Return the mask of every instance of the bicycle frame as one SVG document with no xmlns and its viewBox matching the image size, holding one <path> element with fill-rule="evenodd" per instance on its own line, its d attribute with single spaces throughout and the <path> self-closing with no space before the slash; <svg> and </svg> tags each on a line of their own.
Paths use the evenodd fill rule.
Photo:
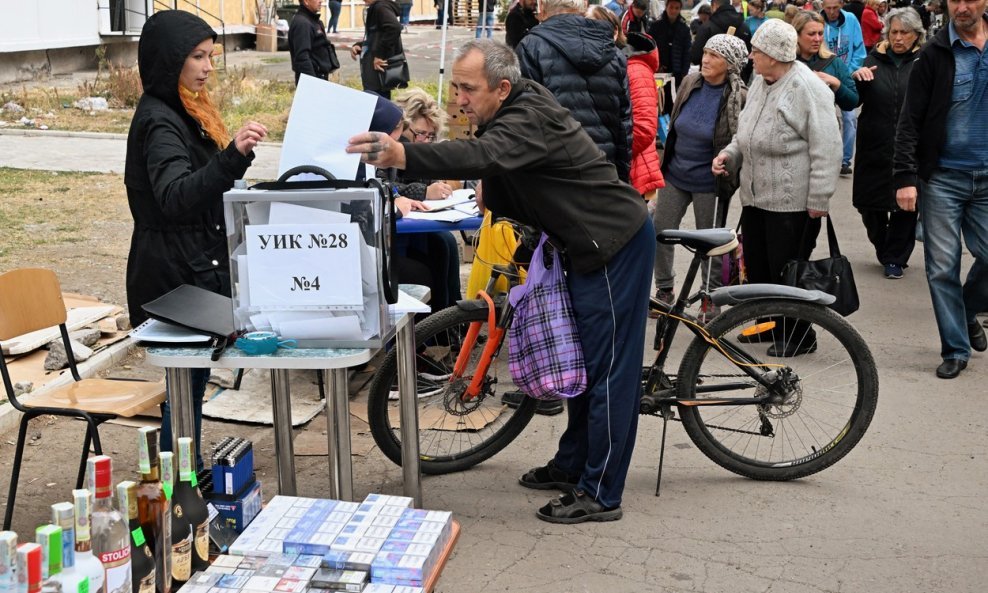
<svg viewBox="0 0 988 593">
<path fill-rule="evenodd" d="M 710 258 L 698 252 L 694 256 L 679 294 L 671 307 L 655 298 L 650 298 L 649 309 L 659 314 L 656 329 L 655 348 L 658 352 L 654 361 L 644 372 L 644 390 L 641 407 L 642 413 L 649 413 L 659 410 L 665 415 L 671 406 L 720 406 L 753 405 L 770 402 L 776 395 L 777 374 L 768 371 L 770 367 L 782 368 L 786 365 L 760 362 L 744 351 L 728 343 L 722 343 L 711 336 L 697 319 L 686 312 L 686 308 L 709 295 L 703 289 L 692 295 L 688 294 L 696 280 L 702 261 Z M 681 321 L 686 321 L 686 327 L 696 336 L 708 342 L 743 372 L 767 390 L 765 396 L 747 398 L 699 399 L 677 397 L 676 392 L 678 388 L 663 371 L 670 348 Z M 728 383 L 715 386 L 696 386 L 696 393 L 711 393 L 755 387 L 747 383 Z M 771 329 L 770 325 L 759 329 Z"/>
<path fill-rule="evenodd" d="M 484 380 L 493 361 L 497 357 L 502 346 L 507 329 L 510 325 L 514 310 L 506 294 L 500 306 L 500 313 L 494 299 L 490 296 L 495 290 L 497 281 L 504 276 L 509 282 L 509 290 L 518 285 L 518 266 L 512 263 L 507 266 L 496 265 L 492 267 L 491 277 L 486 288 L 478 294 L 479 301 L 484 303 L 488 311 L 487 323 L 489 328 L 488 338 L 478 363 L 476 371 L 469 384 L 461 395 L 461 401 L 468 402 L 480 395 Z M 462 378 L 484 321 L 472 322 L 465 336 L 449 381 L 454 382 Z M 466 301 L 478 305 L 478 301 Z M 458 303 L 459 306 L 469 306 L 464 303 Z"/>
</svg>

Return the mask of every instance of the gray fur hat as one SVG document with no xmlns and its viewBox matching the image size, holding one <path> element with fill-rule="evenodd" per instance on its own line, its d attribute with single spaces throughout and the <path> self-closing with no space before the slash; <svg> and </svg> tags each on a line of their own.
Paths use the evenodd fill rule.
<svg viewBox="0 0 988 593">
<path fill-rule="evenodd" d="M 751 41 L 752 47 L 780 62 L 792 62 L 796 61 L 797 45 L 797 33 L 791 25 L 780 19 L 768 19 L 758 27 Z"/>
</svg>

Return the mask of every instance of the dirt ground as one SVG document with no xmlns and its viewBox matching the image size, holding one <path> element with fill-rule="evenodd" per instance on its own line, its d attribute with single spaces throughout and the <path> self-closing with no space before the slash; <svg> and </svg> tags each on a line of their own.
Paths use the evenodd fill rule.
<svg viewBox="0 0 988 593">
<path fill-rule="evenodd" d="M 0 169 L 0 270 L 33 266 L 51 268 L 58 274 L 64 291 L 95 295 L 105 302 L 126 306 L 125 272 L 132 225 L 121 175 L 107 174 L 73 174 Z M 13 530 L 32 541 L 34 527 L 48 521 L 50 504 L 71 499 L 84 431 L 77 421 L 43 416 L 32 421 L 16 500 Z M 370 451 L 364 456 L 354 458 L 354 479 L 359 498 L 371 491 L 400 493 L 400 469 L 386 460 L 372 445 L 367 427 L 355 419 L 353 429 L 354 450 Z M 276 493 L 276 473 L 273 460 L 273 433 L 270 427 L 206 420 L 204 424 L 204 451 L 223 436 L 238 436 L 254 440 L 256 469 L 266 500 Z M 109 424 L 100 429 L 104 452 L 114 458 L 115 480 L 137 479 L 137 435 L 133 427 Z M 328 484 L 326 458 L 319 456 L 296 457 L 299 495 L 324 496 Z M 13 430 L 0 435 L 0 511 L 5 511 L 17 432 Z M 123 363 L 103 373 L 109 376 L 161 379 L 162 370 L 145 365 L 138 349 Z M 295 434 L 314 430 L 316 439 L 325 433 L 325 417 L 321 414 Z M 369 379 L 366 371 L 351 381 L 351 393 L 355 393 Z"/>
</svg>

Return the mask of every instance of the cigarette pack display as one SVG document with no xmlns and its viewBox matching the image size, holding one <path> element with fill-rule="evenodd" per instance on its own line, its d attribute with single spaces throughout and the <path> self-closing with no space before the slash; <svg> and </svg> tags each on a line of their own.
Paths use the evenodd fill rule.
<svg viewBox="0 0 988 593">
<path fill-rule="evenodd" d="M 235 568 L 239 567 L 244 558 L 243 557 L 228 555 L 218 555 L 213 561 L 211 565 L 215 567 L 226 567 Z"/>
<path fill-rule="evenodd" d="M 325 568 L 339 570 L 356 570 L 369 571 L 375 555 L 366 553 L 338 551 L 330 551 L 321 558 L 321 566 Z"/>
<path fill-rule="evenodd" d="M 251 576 L 243 575 L 221 575 L 221 577 L 215 584 L 215 586 L 224 588 L 235 589 L 241 589 L 246 585 Z"/>
<path fill-rule="evenodd" d="M 369 578 L 369 573 L 365 571 L 337 570 L 333 570 L 320 568 L 310 582 L 310 586 L 313 588 L 331 591 L 339 591 L 358 592 L 362 591 Z"/>
<path fill-rule="evenodd" d="M 310 567 L 294 566 L 286 568 L 284 573 L 283 578 L 296 580 L 309 581 L 315 573 L 318 567 L 308 568 Z"/>
<path fill-rule="evenodd" d="M 288 578 L 282 578 L 275 587 L 274 591 L 284 593 L 304 593 L 308 588 L 308 581 Z"/>
<path fill-rule="evenodd" d="M 217 585 L 225 575 L 216 574 L 202 571 L 193 574 L 187 582 L 193 585 L 211 587 Z"/>
<path fill-rule="evenodd" d="M 363 593 L 394 593 L 395 586 L 388 584 L 374 583 L 370 583 L 364 588 Z"/>
<path fill-rule="evenodd" d="M 300 554 L 293 565 L 297 567 L 318 568 L 322 565 L 322 556 L 318 555 L 310 555 Z"/>
<path fill-rule="evenodd" d="M 225 437 L 213 450 L 212 457 L 213 493 L 233 496 L 243 491 L 246 486 L 254 479 L 254 466 L 252 442 L 241 438 Z"/>
<path fill-rule="evenodd" d="M 298 554 L 286 553 L 276 554 L 267 557 L 263 564 L 264 567 L 275 567 L 286 568 L 292 566 L 298 558 Z"/>
<path fill-rule="evenodd" d="M 243 588 L 244 589 L 256 591 L 273 591 L 281 579 L 276 577 L 255 576 L 257 575 L 248 578 Z"/>
</svg>

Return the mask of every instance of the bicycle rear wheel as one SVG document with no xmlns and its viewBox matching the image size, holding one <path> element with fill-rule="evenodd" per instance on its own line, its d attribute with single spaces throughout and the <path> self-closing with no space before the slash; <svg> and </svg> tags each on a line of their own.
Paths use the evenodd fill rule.
<svg viewBox="0 0 988 593">
<path fill-rule="evenodd" d="M 527 426 L 535 411 L 537 402 L 526 396 L 519 407 L 513 409 L 500 403 L 500 394 L 517 389 L 511 380 L 506 355 L 493 360 L 482 382 L 479 396 L 466 402 L 461 397 L 476 373 L 477 365 L 487 340 L 487 308 L 467 310 L 454 306 L 435 313 L 416 326 L 416 366 L 418 373 L 418 405 L 421 470 L 427 474 L 442 474 L 465 470 L 489 458 L 507 446 Z M 369 388 L 368 412 L 370 428 L 376 443 L 387 457 L 396 464 L 401 464 L 400 418 L 397 397 L 397 351 L 393 349 L 385 357 Z M 467 366 L 459 379 L 450 378 L 464 336 L 473 322 L 482 323 L 479 338 L 472 349 Z"/>
<path fill-rule="evenodd" d="M 696 446 L 713 461 L 735 473 L 758 480 L 791 480 L 819 472 L 844 457 L 861 440 L 875 412 L 878 394 L 877 369 L 867 344 L 846 320 L 823 305 L 778 299 L 750 301 L 730 308 L 707 325 L 708 332 L 738 361 L 743 354 L 751 358 L 745 365 L 776 377 L 776 401 L 767 404 L 726 406 L 680 405 L 679 410 L 685 429 Z M 677 386 L 679 397 L 697 400 L 761 396 L 767 391 L 708 341 L 698 336 L 688 347 L 680 367 Z"/>
</svg>

